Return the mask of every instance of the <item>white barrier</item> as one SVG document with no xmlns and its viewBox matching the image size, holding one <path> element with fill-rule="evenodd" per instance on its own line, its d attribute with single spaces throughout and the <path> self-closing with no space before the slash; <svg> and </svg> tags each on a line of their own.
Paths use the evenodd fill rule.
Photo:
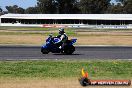
<svg viewBox="0 0 132 88">
<path fill-rule="evenodd" d="M 1 23 L 1 27 L 2 26 L 6 27 L 4 26 L 9 27 L 42 27 L 42 25 L 36 24 L 26 24 L 14 23 L 16 24 L 8 23 Z"/>
<path fill-rule="evenodd" d="M 81 24 L 28 24 L 14 23 L 16 24 L 8 23 L 1 23 L 0 27 L 1 26 L 5 26 L 9 27 L 7 26 L 14 27 L 37 27 L 52 28 L 82 28 L 97 29 L 132 29 L 132 25 L 95 25 Z"/>
</svg>

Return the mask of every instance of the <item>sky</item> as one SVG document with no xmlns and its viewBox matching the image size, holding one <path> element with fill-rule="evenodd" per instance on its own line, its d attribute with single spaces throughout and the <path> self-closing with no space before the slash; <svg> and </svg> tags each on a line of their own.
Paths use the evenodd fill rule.
<svg viewBox="0 0 132 88">
<path fill-rule="evenodd" d="M 5 9 L 6 11 L 5 6 L 9 6 L 18 5 L 18 6 L 26 9 L 27 8 L 33 6 L 35 6 L 37 2 L 37 0 L 0 0 L 0 6 L 5 12 Z M 115 0 L 112 0 L 112 2 L 115 2 Z"/>
<path fill-rule="evenodd" d="M 7 10 L 5 8 L 5 6 L 9 6 L 18 5 L 19 7 L 26 8 L 33 6 L 35 6 L 37 2 L 37 0 L 0 0 L 0 6 L 3 10 Z"/>
</svg>

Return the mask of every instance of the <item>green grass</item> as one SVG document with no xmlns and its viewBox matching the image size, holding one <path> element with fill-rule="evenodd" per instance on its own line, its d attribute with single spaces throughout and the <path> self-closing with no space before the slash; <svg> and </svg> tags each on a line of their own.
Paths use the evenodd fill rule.
<svg viewBox="0 0 132 88">
<path fill-rule="evenodd" d="M 83 68 L 87 71 L 89 72 L 90 78 L 96 79 L 101 78 L 111 78 L 128 79 L 132 78 L 132 61 L 87 61 L 83 60 L 85 61 L 0 61 L 0 78 L 65 78 L 70 77 L 68 78 L 76 77 L 80 77 L 81 75 L 81 69 Z"/>
<path fill-rule="evenodd" d="M 35 27 L 37 28 L 33 27 L 0 27 L 0 30 L 15 30 L 20 31 L 25 30 L 29 30 L 33 31 L 31 30 L 38 31 L 36 30 L 41 31 L 54 30 L 58 29 L 56 28 L 39 28 Z"/>
<path fill-rule="evenodd" d="M 30 28 L 24 27 L 26 28 L 20 27 L 0 27 L 0 30 L 5 30 L 5 31 L 1 31 L 0 34 L 1 35 L 26 35 L 30 34 L 29 35 L 33 34 L 37 34 L 46 35 L 46 36 L 50 34 L 51 33 L 53 33 L 55 36 L 58 35 L 58 32 L 57 32 L 59 28 L 32 28 L 28 27 Z M 90 35 L 86 34 L 78 34 L 76 33 L 83 32 L 113 32 L 111 31 L 116 32 L 116 31 L 119 32 L 132 32 L 132 29 L 126 29 L 128 30 L 124 29 L 81 29 L 69 28 L 65 28 L 65 32 L 66 32 L 68 36 L 89 36 L 87 37 L 92 36 L 108 36 L 108 34 L 102 34 L 104 35 L 100 34 L 88 34 Z M 131 34 L 127 35 L 129 34 L 124 35 L 120 35 L 120 34 L 118 35 L 114 35 L 117 36 L 132 36 Z M 8 31 L 9 32 L 5 32 L 7 29 Z"/>
<path fill-rule="evenodd" d="M 33 34 L 46 35 L 46 36 L 49 35 L 51 33 L 55 34 L 54 35 L 54 36 L 58 35 L 58 28 L 20 28 L 10 27 L 12 28 L 5 27 L 1 27 L 0 30 L 6 30 L 4 31 L 0 31 L 0 35 L 33 35 L 31 34 L 35 35 Z M 76 33 L 74 29 L 67 29 L 69 28 L 65 29 L 65 31 L 67 34 L 68 35 L 76 35 Z"/>
<path fill-rule="evenodd" d="M 0 27 L 0 30 L 10 30 L 23 31 L 54 31 L 60 29 L 58 28 L 45 28 L 37 27 L 39 28 L 35 27 L 37 28 L 33 27 Z M 70 28 L 65 28 L 66 32 L 68 30 L 74 30 L 76 29 Z"/>
</svg>

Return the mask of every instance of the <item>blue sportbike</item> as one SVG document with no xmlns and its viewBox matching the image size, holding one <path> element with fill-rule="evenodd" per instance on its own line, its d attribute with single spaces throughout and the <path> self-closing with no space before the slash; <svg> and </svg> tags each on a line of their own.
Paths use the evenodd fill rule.
<svg viewBox="0 0 132 88">
<path fill-rule="evenodd" d="M 55 37 L 51 37 L 49 36 L 46 40 L 46 44 L 44 44 L 41 48 L 42 55 L 43 54 L 48 54 L 49 52 L 56 53 L 69 54 L 67 55 L 72 54 L 73 54 L 74 50 L 75 52 L 75 47 L 73 46 L 74 42 L 75 44 L 77 39 L 73 39 L 69 40 L 66 41 L 66 45 L 65 43 L 63 47 L 62 48 L 62 43 L 58 43 L 60 42 L 60 38 Z"/>
</svg>

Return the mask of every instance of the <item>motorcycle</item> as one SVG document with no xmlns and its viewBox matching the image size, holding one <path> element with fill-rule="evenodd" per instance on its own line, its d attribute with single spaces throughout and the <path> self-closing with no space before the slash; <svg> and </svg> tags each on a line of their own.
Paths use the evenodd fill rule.
<svg viewBox="0 0 132 88">
<path fill-rule="evenodd" d="M 60 44 L 59 41 L 60 43 L 60 38 L 49 36 L 46 40 L 46 44 L 44 44 L 41 48 L 42 55 L 43 54 L 48 54 L 50 52 L 54 53 L 58 53 L 67 54 L 68 55 L 73 54 L 74 50 L 75 52 L 75 47 L 73 46 L 74 42 L 75 44 L 77 39 L 73 39 L 69 40 L 66 41 L 66 45 L 65 43 L 63 47 L 61 42 Z"/>
</svg>

